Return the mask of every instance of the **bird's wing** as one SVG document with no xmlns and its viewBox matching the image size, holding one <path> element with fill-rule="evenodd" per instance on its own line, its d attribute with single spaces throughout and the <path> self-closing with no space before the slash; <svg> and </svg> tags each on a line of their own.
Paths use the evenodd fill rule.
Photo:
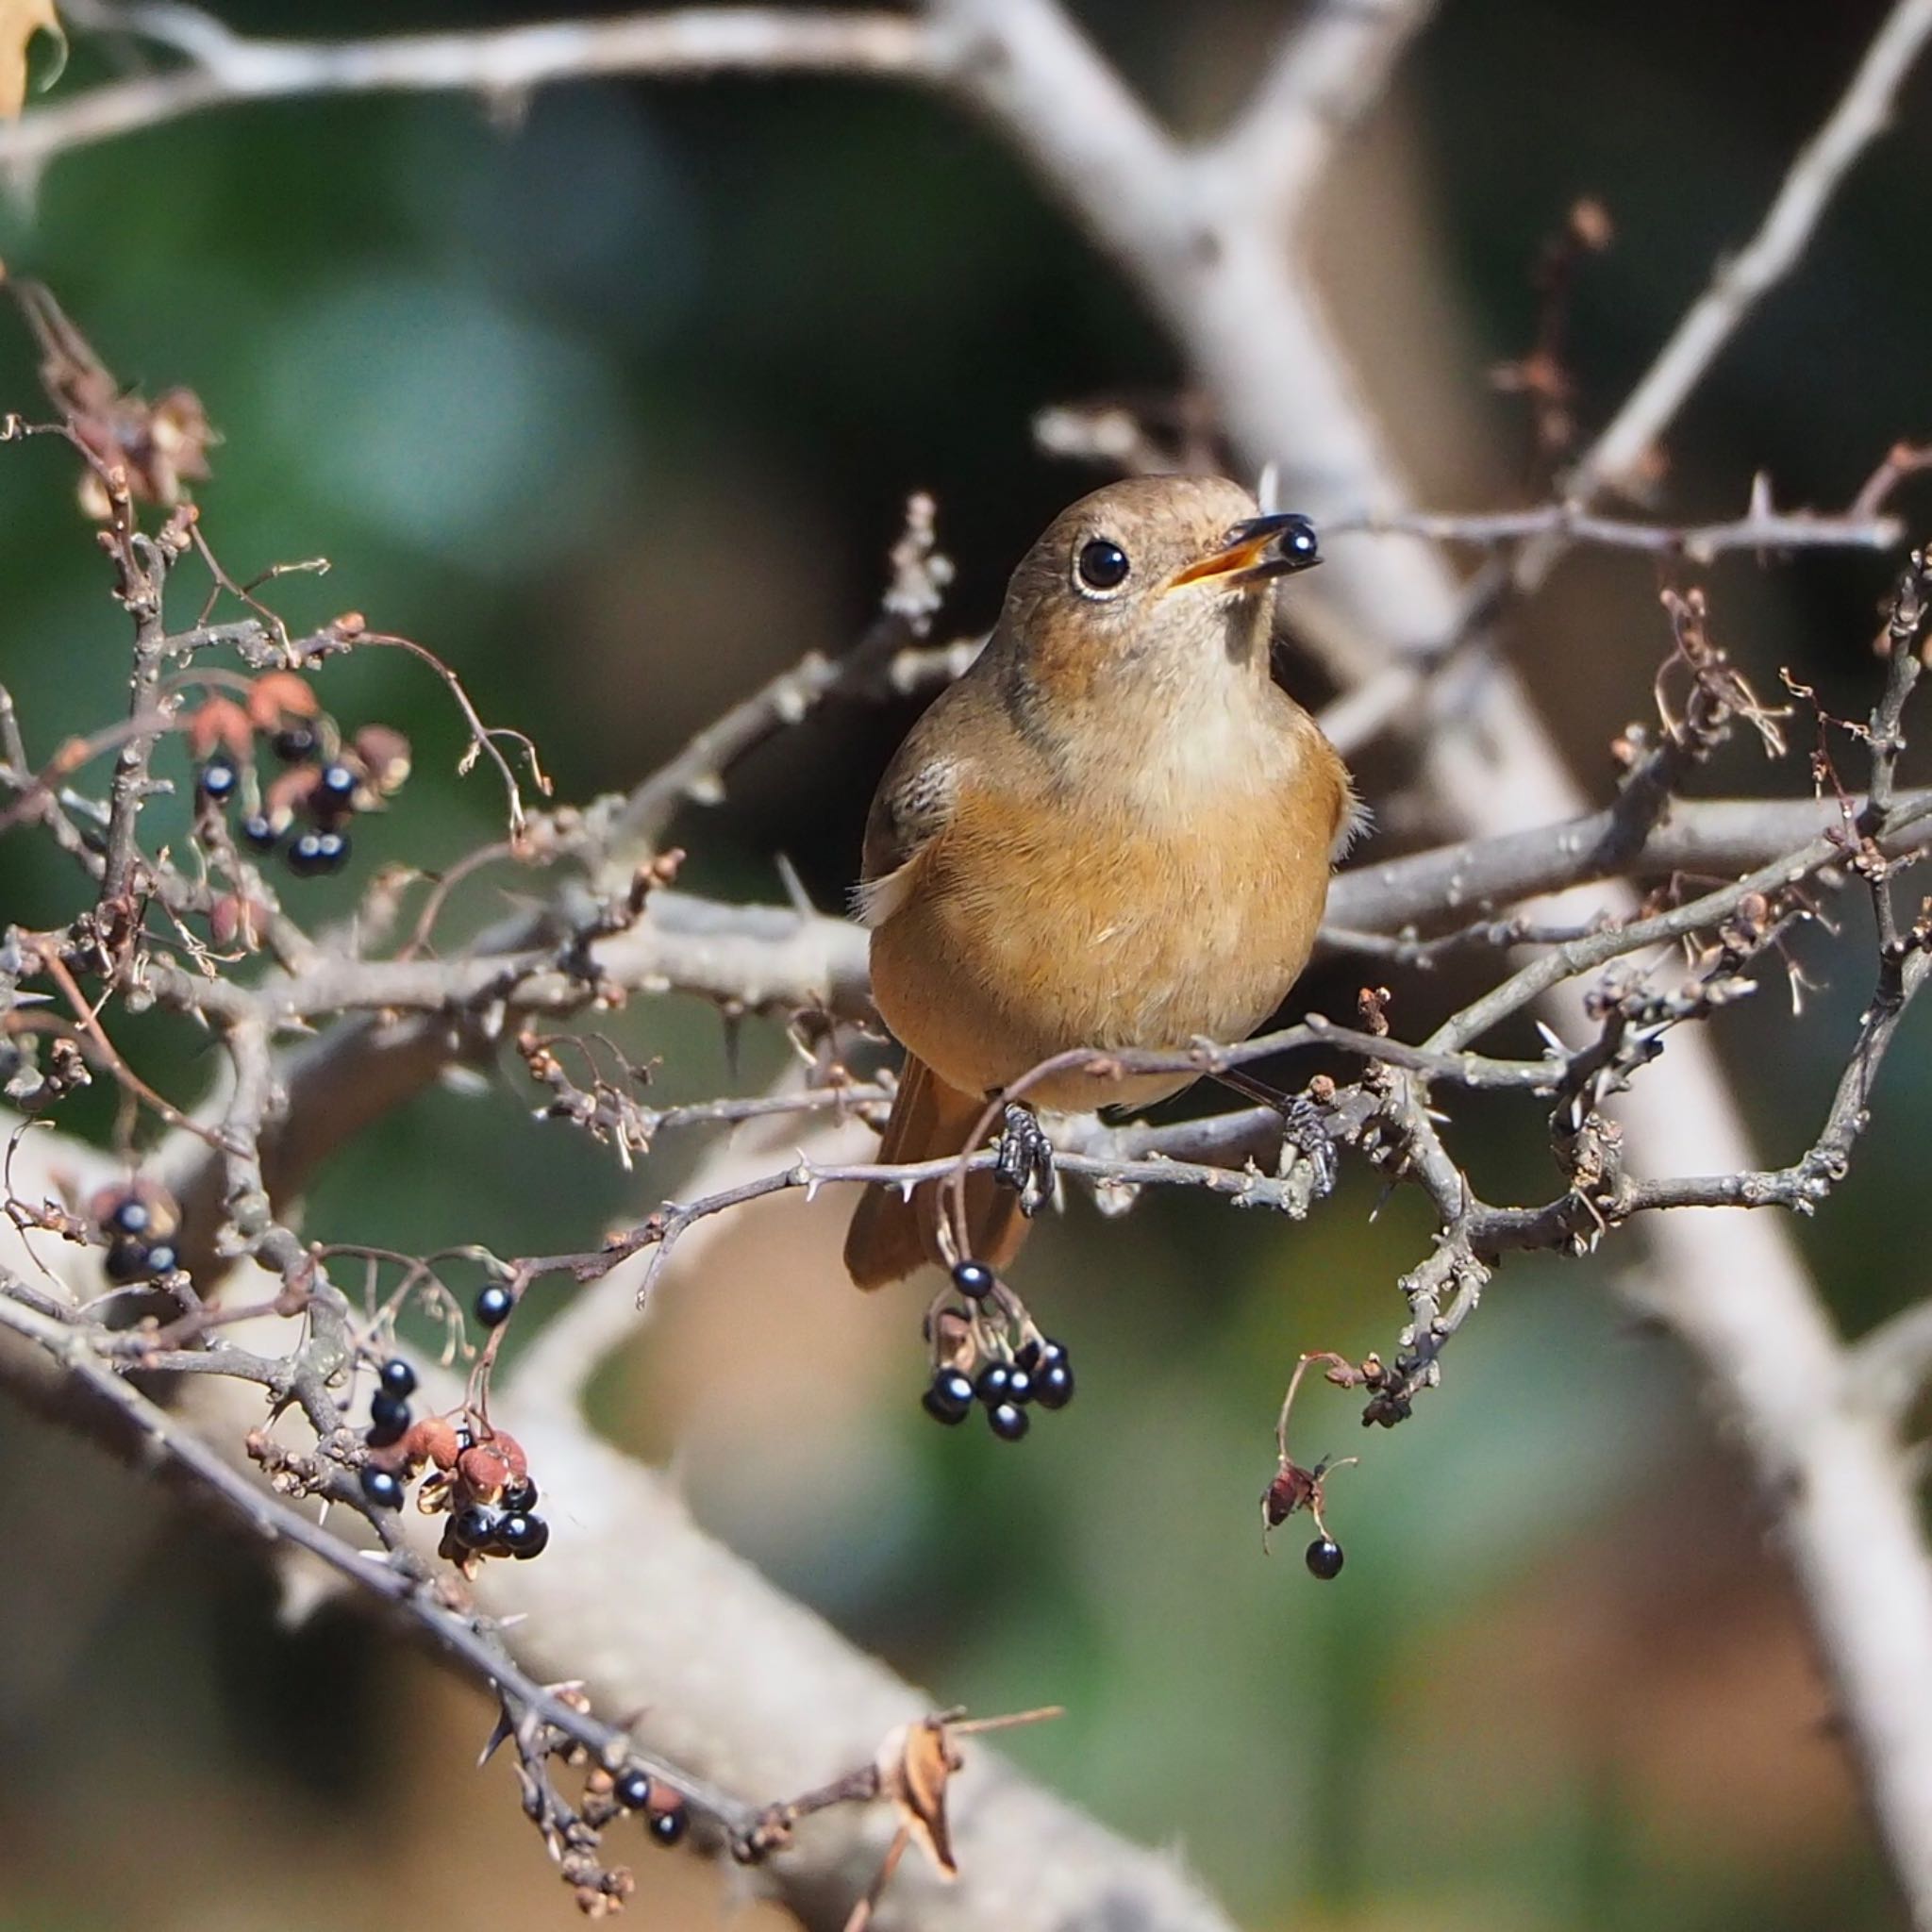
<svg viewBox="0 0 1932 1932">
<path fill-rule="evenodd" d="M 908 738 L 883 777 L 872 804 L 864 837 L 863 877 L 856 891 L 856 911 L 861 923 L 874 929 L 893 916 L 912 891 L 922 858 L 952 822 L 960 787 L 960 758 L 938 748 L 939 734 L 927 729 L 930 710 Z"/>
</svg>

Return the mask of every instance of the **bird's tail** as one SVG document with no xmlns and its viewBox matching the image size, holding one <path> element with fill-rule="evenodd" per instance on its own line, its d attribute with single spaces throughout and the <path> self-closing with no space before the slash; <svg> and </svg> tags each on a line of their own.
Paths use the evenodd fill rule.
<svg viewBox="0 0 1932 1932">
<path fill-rule="evenodd" d="M 941 1211 L 941 1182 L 928 1182 L 916 1188 L 909 1198 L 897 1187 L 875 1184 L 865 1189 L 853 1216 L 843 1253 L 848 1272 L 858 1287 L 870 1290 L 902 1279 L 926 1261 L 943 1262 L 937 1233 Z M 913 1163 L 960 1153 L 984 1109 L 984 1100 L 951 1088 L 916 1057 L 908 1057 L 879 1151 L 881 1164 Z M 968 1176 L 967 1204 L 971 1256 L 998 1272 L 1015 1256 L 1027 1229 L 1016 1191 L 998 1185 L 990 1170 Z"/>
</svg>

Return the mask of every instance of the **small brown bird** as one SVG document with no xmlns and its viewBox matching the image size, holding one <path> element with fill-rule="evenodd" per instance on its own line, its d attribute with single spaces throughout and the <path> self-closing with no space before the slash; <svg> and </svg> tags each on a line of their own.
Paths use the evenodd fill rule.
<svg viewBox="0 0 1932 1932">
<path fill-rule="evenodd" d="M 1058 519 L 1019 564 L 986 650 L 915 725 L 881 780 L 866 828 L 858 912 L 868 926 L 874 999 L 908 1055 L 879 1156 L 899 1164 L 959 1154 L 989 1101 L 1042 1060 L 1070 1049 L 1172 1049 L 1246 1037 L 1280 1004 L 1310 957 L 1332 868 L 1357 820 L 1347 770 L 1310 716 L 1272 681 L 1270 660 L 1274 579 L 1319 561 L 1315 531 L 1304 517 L 1262 514 L 1245 490 L 1221 477 L 1159 477 L 1119 482 L 1081 499 Z M 846 1266 L 861 1288 L 895 1281 L 941 1253 L 938 1189 L 873 1187 L 861 1197 L 845 1243 Z M 1149 1105 L 1191 1084 L 1187 1074 L 1097 1079 L 1085 1072 L 1052 1078 L 1024 1096 L 1050 1109 Z M 1020 1194 L 977 1173 L 967 1193 L 972 1257 L 998 1268 L 1024 1234 Z"/>
</svg>

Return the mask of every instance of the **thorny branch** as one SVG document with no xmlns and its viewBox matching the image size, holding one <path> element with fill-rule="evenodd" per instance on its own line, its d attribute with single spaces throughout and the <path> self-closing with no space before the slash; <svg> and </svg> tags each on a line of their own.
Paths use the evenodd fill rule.
<svg viewBox="0 0 1932 1932">
<path fill-rule="evenodd" d="M 100 85 L 0 128 L 0 165 L 30 175 L 63 153 L 229 104 L 335 93 L 460 92 L 511 103 L 558 80 L 625 75 L 698 78 L 724 73 L 841 72 L 920 79 L 939 77 L 932 39 L 918 23 L 891 13 L 745 7 L 700 7 L 477 31 L 398 36 L 372 42 L 262 41 L 236 34 L 212 14 L 182 5 L 117 7 L 67 0 L 70 22 L 125 34 L 180 55 L 180 66 Z"/>
<path fill-rule="evenodd" d="M 203 1492 L 264 1540 L 296 1545 L 356 1587 L 401 1611 L 501 1697 L 507 1718 L 518 1724 L 526 1714 L 552 1727 L 611 1772 L 636 1765 L 664 1780 L 730 1830 L 743 1829 L 751 1821 L 739 1802 L 680 1769 L 641 1751 L 625 1731 L 597 1720 L 549 1688 L 531 1681 L 508 1656 L 486 1623 L 448 1603 L 443 1587 L 397 1546 L 378 1559 L 314 1521 L 271 1488 L 242 1475 L 102 1357 L 88 1323 L 50 1312 L 47 1297 L 17 1278 L 0 1275 L 0 1324 L 44 1351 L 146 1439 L 160 1456 L 179 1465 Z M 318 1460 L 308 1467 L 263 1449 L 259 1459 L 278 1473 L 284 1489 L 359 1508 L 352 1478 Z M 253 1380 L 253 1363 L 240 1357 L 211 1370 Z M 158 1366 L 150 1351 L 128 1357 L 136 1366 Z"/>
</svg>

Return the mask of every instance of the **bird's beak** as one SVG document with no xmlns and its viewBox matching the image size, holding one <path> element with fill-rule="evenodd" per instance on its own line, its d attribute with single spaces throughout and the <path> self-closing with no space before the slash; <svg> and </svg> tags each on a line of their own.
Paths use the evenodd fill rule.
<svg viewBox="0 0 1932 1932">
<path fill-rule="evenodd" d="M 1307 518 L 1297 513 L 1284 512 L 1259 516 L 1234 525 L 1212 552 L 1181 571 L 1172 579 L 1173 586 L 1220 578 L 1232 586 L 1245 588 L 1319 564 L 1321 560 L 1315 528 Z"/>
</svg>

